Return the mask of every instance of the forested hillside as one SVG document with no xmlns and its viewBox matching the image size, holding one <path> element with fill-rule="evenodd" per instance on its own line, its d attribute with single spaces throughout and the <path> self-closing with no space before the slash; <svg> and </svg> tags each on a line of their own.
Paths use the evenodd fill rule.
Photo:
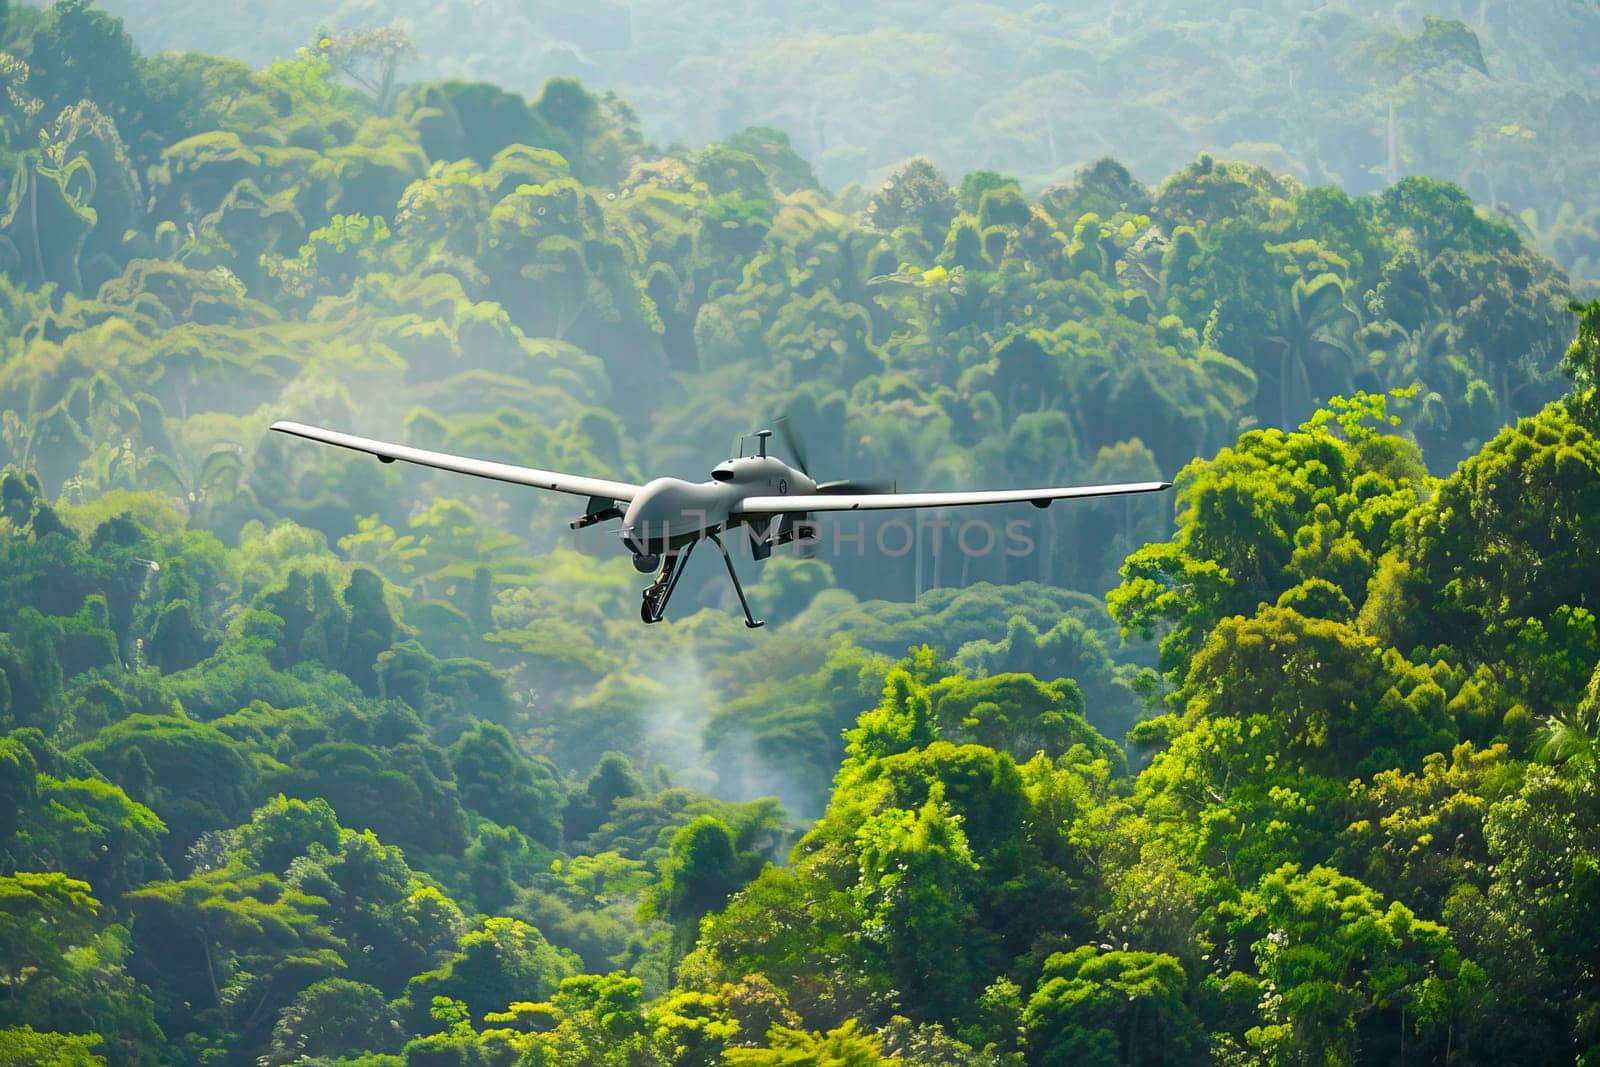
<svg viewBox="0 0 1600 1067">
<path fill-rule="evenodd" d="M 831 192 L 780 130 L 755 126 L 693 148 L 650 144 L 627 101 L 557 77 L 526 97 L 484 81 L 408 81 L 392 33 L 334 32 L 259 68 L 204 53 L 141 54 L 118 19 L 84 0 L 0 8 L 0 320 L 0 1064 L 1001 1064 L 1570 1060 L 1600 1054 L 1600 798 L 1595 789 L 1600 728 L 1600 310 L 1518 228 L 1450 184 L 1409 176 L 1367 196 L 1203 154 L 1149 186 L 1107 157 L 1035 192 L 993 169 L 952 174 L 912 157 L 873 188 Z M 769 629 L 746 631 L 718 568 L 701 559 L 662 627 L 637 622 L 639 578 L 609 536 L 572 537 L 573 503 L 267 434 L 284 417 L 515 463 L 632 480 L 668 473 L 701 479 L 736 438 L 783 414 L 806 438 L 813 471 L 929 489 L 1177 477 L 1166 497 L 994 514 L 1028 524 L 1029 552 L 973 552 L 950 523 L 917 526 L 907 553 L 884 551 L 880 528 L 824 524 L 818 557 L 767 560 L 750 592 Z"/>
<path fill-rule="evenodd" d="M 769 4 L 716 0 L 552 0 L 532 6 L 512 0 L 104 0 L 147 50 L 200 49 L 262 65 L 314 39 L 319 31 L 394 25 L 416 42 L 403 67 L 412 77 L 482 79 L 532 94 L 552 75 L 619 92 L 642 116 L 652 138 L 701 145 L 753 124 L 784 128 L 830 189 L 856 180 L 875 185 L 902 159 L 921 154 L 956 174 L 987 165 L 1020 175 L 1029 193 L 1066 180 L 1078 167 L 1110 154 L 1147 182 L 1157 181 L 1202 153 L 1257 162 L 1311 184 L 1337 184 L 1352 193 L 1374 192 L 1408 174 L 1455 181 L 1579 277 L 1600 280 L 1600 112 L 1599 7 L 1587 0 L 1332 0 L 1287 0 L 1237 5 L 1148 0 L 1084 0 L 1046 4 L 904 0 L 859 4 L 814 0 Z"/>
</svg>

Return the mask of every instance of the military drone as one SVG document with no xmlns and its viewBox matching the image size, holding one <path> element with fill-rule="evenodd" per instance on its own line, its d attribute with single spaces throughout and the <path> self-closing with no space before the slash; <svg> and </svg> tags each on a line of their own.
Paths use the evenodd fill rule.
<svg viewBox="0 0 1600 1067">
<path fill-rule="evenodd" d="M 1025 502 L 1044 509 L 1054 500 L 1138 494 L 1166 490 L 1170 482 L 971 491 L 899 493 L 895 486 L 847 481 L 817 482 L 808 473 L 802 449 L 785 427 L 785 440 L 796 466 L 768 454 L 769 429 L 748 435 L 754 442 L 753 454 L 719 462 L 706 482 L 693 483 L 672 477 L 658 477 L 641 485 L 537 469 L 431 451 L 288 421 L 278 421 L 271 430 L 373 455 L 386 464 L 399 461 L 587 498 L 584 514 L 569 525 L 576 531 L 612 519 L 621 519 L 620 538 L 639 573 L 658 575 L 642 593 L 641 620 L 647 624 L 660 622 L 694 547 L 708 539 L 720 551 L 750 628 L 764 625 L 753 617 L 721 533 L 745 526 L 755 559 L 767 559 L 774 547 L 815 538 L 812 513 L 970 506 Z"/>
</svg>

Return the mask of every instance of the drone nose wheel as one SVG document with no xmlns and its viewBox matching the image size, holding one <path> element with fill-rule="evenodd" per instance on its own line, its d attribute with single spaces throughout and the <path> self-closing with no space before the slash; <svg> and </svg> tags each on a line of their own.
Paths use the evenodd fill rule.
<svg viewBox="0 0 1600 1067">
<path fill-rule="evenodd" d="M 681 552 L 668 551 L 663 558 L 657 554 L 635 555 L 634 564 L 639 570 L 646 571 L 660 565 L 661 570 L 654 582 L 642 591 L 641 620 L 647 624 L 663 621 L 666 606 L 681 576 L 694 546 L 693 541 Z"/>
<path fill-rule="evenodd" d="M 661 559 L 658 553 L 636 553 L 633 557 L 633 564 L 637 572 L 646 574 L 654 572 L 660 565 Z"/>
</svg>

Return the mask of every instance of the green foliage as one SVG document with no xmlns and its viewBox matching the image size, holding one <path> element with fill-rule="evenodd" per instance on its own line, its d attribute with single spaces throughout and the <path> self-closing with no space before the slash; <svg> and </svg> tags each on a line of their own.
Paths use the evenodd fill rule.
<svg viewBox="0 0 1600 1067">
<path fill-rule="evenodd" d="M 463 806 L 509 826 L 515 826 L 536 841 L 552 847 L 560 843 L 561 829 L 558 819 L 564 795 L 552 769 L 546 762 L 529 760 L 516 751 L 509 733 L 496 723 L 482 722 L 466 733 L 451 747 L 450 758 Z"/>
<path fill-rule="evenodd" d="M 1408 517 L 1399 556 L 1406 568 L 1382 588 L 1383 597 L 1370 612 L 1385 624 L 1379 635 L 1399 648 L 1450 646 L 1469 664 L 1505 662 L 1505 689 L 1540 714 L 1574 700 L 1588 679 L 1589 665 L 1597 649 L 1586 591 L 1591 588 L 1589 534 L 1593 526 L 1578 517 L 1592 514 L 1600 487 L 1600 455 L 1595 440 L 1561 404 L 1507 428 L 1441 485 L 1431 502 Z"/>
<path fill-rule="evenodd" d="M 270 1050 L 263 1061 L 271 1067 L 294 1062 L 302 1057 L 331 1057 L 368 1052 L 393 1052 L 399 1049 L 400 1025 L 380 992 L 373 987 L 339 978 L 327 978 L 306 987 L 280 1015 L 273 1029 Z"/>
<path fill-rule="evenodd" d="M 257 775 L 238 745 L 214 726 L 176 716 L 133 715 L 109 727 L 74 751 L 151 808 L 169 828 L 162 852 L 171 865 L 206 831 L 220 829 L 240 820 L 251 808 Z"/>
<path fill-rule="evenodd" d="M 1190 1062 L 1199 1058 L 1201 1036 L 1196 1022 L 1182 997 L 1187 978 L 1176 958 L 1147 952 L 1103 952 L 1091 945 L 1048 957 L 1038 984 L 1021 1017 L 1031 1060 L 1043 1064 L 1094 1063 L 1126 1063 L 1149 1059 L 1165 1062 Z"/>
<path fill-rule="evenodd" d="M 1441 1060 L 1571 1062 L 1597 1048 L 1597 637 L 1592 311 L 1535 244 L 1581 266 L 1600 256 L 1588 207 L 1518 213 L 1593 156 L 1583 92 L 1506 92 L 1557 45 L 1510 53 L 1498 10 L 1398 27 L 1338 4 L 1267 40 L 1281 15 L 1179 25 L 1140 11 L 1089 28 L 1066 9 L 937 13 L 908 40 L 892 10 L 816 35 L 803 11 L 744 38 L 749 12 L 707 8 L 742 46 L 708 64 L 749 88 L 696 101 L 695 150 L 648 145 L 628 104 L 579 83 L 635 49 L 618 5 L 442 8 L 413 26 L 420 41 L 474 33 L 482 72 L 503 41 L 545 41 L 518 68 L 560 72 L 530 98 L 484 82 L 399 82 L 422 57 L 396 28 L 319 30 L 292 12 L 261 13 L 259 38 L 300 26 L 262 69 L 195 53 L 140 57 L 117 19 L 80 0 L 0 11 L 0 137 L 8 194 L 0 215 L 0 960 L 0 1060 L 120 1063 L 931 1063 Z M 314 449 L 265 430 L 278 417 L 325 423 L 432 448 L 633 481 L 705 469 L 710 446 L 786 410 L 819 478 L 892 478 L 908 488 L 1178 480 L 1177 510 L 1159 496 L 993 514 L 991 551 L 975 551 L 970 515 L 925 515 L 898 556 L 893 525 L 826 520 L 816 557 L 768 561 L 751 598 L 774 622 L 758 635 L 711 606 L 724 587 L 690 576 L 684 615 L 636 640 L 637 575 L 569 530 L 562 501 Z M 965 119 L 933 132 L 882 120 L 913 98 L 967 109 L 1000 171 L 944 176 Z M 634 5 L 661 57 L 693 44 L 696 17 Z M 1174 127 L 1171 101 L 1233 99 L 1266 70 L 1274 91 Z M 1068 170 L 1105 121 L 1134 155 Z M 1577 42 L 1587 22 L 1533 5 L 1518 17 Z M 1109 69 L 1130 90 L 1165 102 L 1093 107 Z M 975 105 L 938 70 L 967 70 L 991 91 Z M 1257 145 L 1288 107 L 1295 134 Z M 675 87 L 640 99 L 658 124 Z M 1199 135 L 1235 147 L 1194 159 Z M 876 187 L 821 188 L 870 171 Z M 1558 401 L 1560 351 L 1575 388 Z"/>
<path fill-rule="evenodd" d="M 1247 1034 L 1250 1043 L 1276 1062 L 1303 1057 L 1345 1059 L 1394 1033 L 1396 1021 L 1414 1049 L 1448 1044 L 1450 1033 L 1483 978 L 1481 969 L 1460 957 L 1445 927 L 1417 918 L 1399 901 L 1384 907 L 1381 897 L 1364 885 L 1322 865 L 1303 873 L 1288 864 L 1268 877 L 1243 903 L 1245 916 L 1258 917 L 1265 935 L 1252 946 L 1263 976 L 1279 992 L 1275 1018 Z"/>
<path fill-rule="evenodd" d="M 770 1046 L 765 1049 L 734 1049 L 724 1053 L 724 1062 L 762 1067 L 790 1064 L 816 1064 L 831 1067 L 878 1067 L 903 1063 L 898 1057 L 885 1057 L 877 1041 L 868 1035 L 860 1033 L 852 1019 L 844 1025 L 825 1034 L 775 1027 L 769 1035 Z"/>
<path fill-rule="evenodd" d="M 80 1035 L 49 1032 L 39 1033 L 30 1026 L 19 1027 L 0 1029 L 0 1062 L 10 1067 L 26 1067 L 47 1063 L 61 1067 L 102 1067 L 108 1061 L 93 1050 L 103 1042 L 99 1034 Z"/>
<path fill-rule="evenodd" d="M 546 998 L 578 970 L 572 958 L 549 945 L 539 931 L 509 916 L 486 919 L 481 928 L 464 934 L 442 966 L 418 975 L 407 983 L 405 995 L 410 1025 L 425 1033 L 425 1021 L 437 997 L 462 1001 L 473 1018 L 481 1018 L 486 1012 L 502 1010 L 513 1001 L 529 997 Z"/>
<path fill-rule="evenodd" d="M 1573 303 L 1570 308 L 1579 319 L 1578 332 L 1564 358 L 1562 369 L 1573 381 L 1573 391 L 1568 402 L 1577 418 L 1592 430 L 1600 429 L 1600 299 L 1586 304 Z"/>
<path fill-rule="evenodd" d="M 667 855 L 659 864 L 659 882 L 648 890 L 644 900 L 645 914 L 672 922 L 682 934 L 693 930 L 703 915 L 722 906 L 730 895 L 758 874 L 765 859 L 758 851 L 740 849 L 733 830 L 715 816 L 703 815 L 677 830 L 671 840 Z"/>
<path fill-rule="evenodd" d="M 314 846 L 328 852 L 338 847 L 340 828 L 333 809 L 320 797 L 308 802 L 288 799 L 280 794 L 253 813 L 249 822 L 242 825 L 234 832 L 234 847 L 256 870 L 284 874 L 296 858 L 309 854 Z"/>
<path fill-rule="evenodd" d="M 1313 419 L 1295 432 L 1250 431 L 1210 461 L 1196 460 L 1178 476 L 1179 532 L 1173 543 L 1149 546 L 1131 555 L 1122 568 L 1123 584 L 1107 595 L 1108 607 L 1127 633 L 1154 636 L 1160 624 L 1163 666 L 1175 674 L 1185 670 L 1200 635 L 1226 615 L 1247 611 L 1259 603 L 1274 603 L 1300 581 L 1321 577 L 1339 587 L 1352 602 L 1363 596 L 1376 558 L 1395 542 L 1395 525 L 1417 502 L 1429 483 L 1414 451 L 1399 439 L 1376 433 L 1368 423 L 1387 420 L 1384 398 L 1363 396 Z"/>
<path fill-rule="evenodd" d="M 64 965 L 63 954 L 72 945 L 87 940 L 92 930 L 91 920 L 99 908 L 99 902 L 89 894 L 89 884 L 55 873 L 19 873 L 0 880 L 0 941 L 5 947 L 5 973 L 7 986 L 19 986 L 29 981 L 36 981 Z"/>
</svg>

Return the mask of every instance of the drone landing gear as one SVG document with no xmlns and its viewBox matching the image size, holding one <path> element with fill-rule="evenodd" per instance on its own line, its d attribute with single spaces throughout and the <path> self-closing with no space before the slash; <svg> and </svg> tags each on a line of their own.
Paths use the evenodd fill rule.
<svg viewBox="0 0 1600 1067">
<path fill-rule="evenodd" d="M 745 596 L 728 552 L 717 534 L 709 532 L 708 537 L 719 549 L 733 584 L 745 616 L 745 621 L 748 628 L 758 628 L 764 625 L 764 621 L 754 619 L 751 613 Z"/>
<path fill-rule="evenodd" d="M 691 542 L 680 552 L 666 552 L 660 572 L 654 582 L 644 590 L 642 595 L 641 618 L 644 623 L 649 624 L 662 621 L 666 607 L 671 595 L 683 573 L 689 557 L 698 542 Z"/>
<path fill-rule="evenodd" d="M 681 552 L 667 552 L 658 577 L 642 594 L 641 619 L 646 625 L 662 621 L 667 604 L 683 573 L 696 542 L 689 543 Z M 765 622 L 754 619 L 730 557 L 720 538 L 712 532 L 707 537 L 719 548 L 743 610 L 747 628 L 760 628 Z"/>
</svg>

